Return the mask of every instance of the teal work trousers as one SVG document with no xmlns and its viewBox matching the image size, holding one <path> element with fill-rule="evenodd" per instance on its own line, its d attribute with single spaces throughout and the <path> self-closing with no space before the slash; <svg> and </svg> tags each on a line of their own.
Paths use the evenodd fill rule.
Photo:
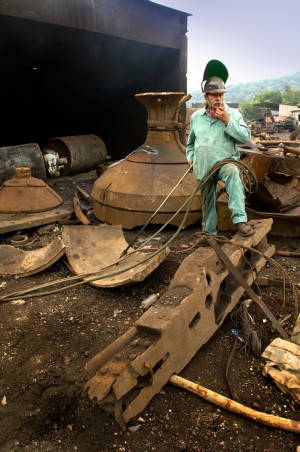
<svg viewBox="0 0 300 452">
<path fill-rule="evenodd" d="M 234 225 L 241 222 L 247 222 L 247 215 L 245 209 L 245 192 L 241 177 L 239 168 L 235 165 L 229 163 L 222 166 L 220 168 L 201 189 L 202 205 L 202 230 L 207 233 L 217 235 L 217 221 L 216 198 L 216 186 L 218 181 L 220 180 L 224 182 L 226 191 L 229 199 L 228 206 L 231 212 L 231 218 Z"/>
</svg>

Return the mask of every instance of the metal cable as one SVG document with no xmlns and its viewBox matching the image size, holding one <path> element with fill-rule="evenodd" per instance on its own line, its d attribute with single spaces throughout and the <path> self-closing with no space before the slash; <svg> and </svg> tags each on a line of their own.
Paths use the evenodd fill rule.
<svg viewBox="0 0 300 452">
<path fill-rule="evenodd" d="M 177 236 L 183 227 L 185 222 L 195 195 L 209 180 L 219 169 L 223 164 L 231 163 L 239 167 L 246 179 L 246 182 L 250 191 L 252 185 L 257 183 L 255 174 L 248 166 L 241 162 L 234 159 L 227 159 L 216 163 L 197 184 L 193 192 L 184 202 L 168 221 L 139 247 L 133 252 L 137 252 L 167 227 L 167 226 L 186 206 L 186 210 L 183 218 L 174 235 L 161 247 L 157 251 L 146 253 L 145 259 L 137 263 L 126 266 L 121 269 L 116 267 L 117 265 L 130 257 L 133 253 L 128 253 L 124 256 L 120 258 L 115 262 L 97 272 L 73 276 L 73 277 L 64 278 L 42 285 L 22 291 L 0 297 L 0 301 L 9 301 L 20 297 L 25 298 L 46 295 L 59 292 L 79 285 L 84 284 L 123 273 L 150 260 L 168 246 Z M 64 284 L 71 281 L 77 281 L 77 282 L 49 291 L 36 293 L 39 289 L 60 284 Z M 111 272 L 106 272 L 111 268 Z"/>
</svg>

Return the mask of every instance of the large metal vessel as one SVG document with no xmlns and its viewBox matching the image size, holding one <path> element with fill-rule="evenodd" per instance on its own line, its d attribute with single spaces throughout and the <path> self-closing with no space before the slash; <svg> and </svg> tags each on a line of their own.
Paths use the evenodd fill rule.
<svg viewBox="0 0 300 452">
<path fill-rule="evenodd" d="M 185 153 L 185 148 L 179 139 L 179 132 L 182 128 L 182 124 L 178 122 L 178 116 L 179 110 L 186 98 L 183 92 L 138 93 L 135 97 L 147 108 L 148 118 L 148 130 L 146 140 L 143 145 L 131 153 L 124 159 L 113 165 L 98 178 L 94 184 L 92 191 L 94 214 L 100 220 L 109 224 L 119 224 L 128 229 L 145 224 L 163 203 L 161 210 L 149 221 L 154 224 L 163 224 L 170 220 L 170 224 L 178 226 L 183 221 L 187 206 L 171 220 L 175 213 L 193 193 L 196 187 L 196 181 L 193 174 L 188 174 L 169 197 L 169 194 L 188 169 Z M 200 196 L 198 192 L 193 200 L 183 227 L 199 222 L 201 218 Z M 167 201 L 163 204 L 166 197 L 168 197 Z"/>
</svg>

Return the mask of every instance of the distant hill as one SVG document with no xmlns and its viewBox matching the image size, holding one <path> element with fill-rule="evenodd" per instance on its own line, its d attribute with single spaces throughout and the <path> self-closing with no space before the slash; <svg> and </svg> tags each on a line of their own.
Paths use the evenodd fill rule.
<svg viewBox="0 0 300 452">
<path fill-rule="evenodd" d="M 235 84 L 226 86 L 227 91 L 225 99 L 228 102 L 232 102 L 241 103 L 246 100 L 251 101 L 254 99 L 255 95 L 263 91 L 279 90 L 282 93 L 286 85 L 288 85 L 294 90 L 300 90 L 300 72 L 298 72 L 293 75 L 289 76 L 284 76 L 280 78 L 274 79 L 269 79 L 244 83 Z M 203 94 L 200 89 L 198 90 L 188 90 L 188 93 L 192 95 L 191 100 L 187 104 L 188 107 L 193 103 L 199 102 L 203 102 Z"/>
</svg>

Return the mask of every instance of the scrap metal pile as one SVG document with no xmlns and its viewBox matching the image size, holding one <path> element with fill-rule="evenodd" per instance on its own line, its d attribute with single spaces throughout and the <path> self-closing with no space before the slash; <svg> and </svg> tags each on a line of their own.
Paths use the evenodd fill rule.
<svg viewBox="0 0 300 452">
<path fill-rule="evenodd" d="M 268 136 L 264 135 L 264 139 L 256 138 L 250 142 L 251 145 L 240 149 L 241 156 L 241 160 L 255 172 L 258 183 L 258 190 L 246 198 L 246 211 L 249 219 L 273 218 L 272 234 L 277 236 L 296 237 L 300 237 L 300 140 L 281 140 L 276 137 L 272 139 Z M 227 196 L 221 195 L 218 201 L 218 217 L 222 219 L 219 226 L 221 230 L 232 230 L 233 226 L 230 219 L 229 211 L 227 207 Z"/>
<path fill-rule="evenodd" d="M 230 240 L 224 238 L 208 239 L 209 247 L 200 247 L 189 254 L 181 264 L 164 295 L 140 317 L 130 329 L 87 363 L 86 368 L 89 375 L 85 388 L 90 398 L 97 401 L 103 409 L 113 414 L 124 431 L 128 422 L 142 411 L 150 401 L 174 375 L 180 373 L 198 351 L 213 335 L 246 292 L 259 305 L 283 340 L 289 341 L 290 338 L 262 300 L 251 288 L 259 273 L 276 249 L 267 242 L 267 234 L 300 237 L 300 141 L 284 143 L 278 140 L 260 140 L 250 149 L 241 149 L 241 159 L 255 172 L 258 182 L 258 191 L 247 198 L 247 214 L 255 233 L 251 237 L 243 237 L 237 234 Z M 43 157 L 36 153 L 36 146 L 28 146 L 30 159 L 25 162 L 23 152 L 17 152 L 19 166 L 10 169 L 9 173 L 2 171 L 3 184 L 0 188 L 0 216 L 3 220 L 0 232 L 4 234 L 56 222 L 63 218 L 67 224 L 74 213 L 80 225 L 64 224 L 61 235 L 46 246 L 31 250 L 20 249 L 21 243 L 16 239 L 0 246 L 0 275 L 29 276 L 45 269 L 66 255 L 68 268 L 75 274 L 74 279 L 105 289 L 141 282 L 168 257 L 170 250 L 167 243 L 154 252 L 130 248 L 123 235 L 122 225 L 118 220 L 124 217 L 125 207 L 129 230 L 135 223 L 134 217 L 137 210 L 132 209 L 131 200 L 136 201 L 135 194 L 124 200 L 120 191 L 120 205 L 115 211 L 114 206 L 109 206 L 115 220 L 107 224 L 91 224 L 82 211 L 82 200 L 72 192 L 73 202 L 63 194 L 59 196 L 45 184 L 45 164 L 50 177 L 59 179 L 63 171 L 71 175 L 98 165 L 106 159 L 106 150 L 101 140 L 94 136 L 56 138 L 48 143 Z M 185 160 L 179 148 L 173 156 L 172 149 L 165 150 L 166 160 L 159 162 L 159 150 L 150 153 L 148 144 L 146 155 L 143 149 L 133 155 L 130 161 L 116 167 L 120 174 L 124 172 L 128 180 L 132 179 L 132 168 L 148 167 L 149 173 L 160 174 L 167 194 L 174 177 L 165 177 L 167 162 L 172 172 L 180 164 L 187 172 Z M 163 126 L 152 122 L 148 135 L 159 149 L 159 133 L 164 137 L 171 135 L 178 149 L 178 126 L 177 122 L 179 93 L 172 93 L 172 123 Z M 190 174 L 186 186 L 178 176 L 179 196 L 174 196 L 160 221 L 166 224 L 178 211 L 178 205 L 194 191 L 195 181 Z M 226 192 L 217 201 L 219 231 L 232 230 L 233 226 L 227 204 Z M 145 217 L 152 219 L 158 205 L 162 206 L 160 197 L 153 195 L 153 180 L 149 178 L 148 204 L 151 211 L 144 213 L 138 223 Z M 50 200 L 37 210 L 30 206 L 33 191 L 38 189 L 51 195 Z M 13 210 L 17 202 L 5 203 L 8 190 L 14 200 L 14 191 L 23 189 L 24 200 L 17 210 Z M 165 104 L 169 108 L 170 97 L 150 93 L 147 102 Z M 0 300 L 11 300 L 19 296 L 30 297 L 39 288 L 2 296 Z M 94 142 L 98 143 L 97 153 L 92 155 L 92 162 L 86 162 L 86 147 L 93 147 Z M 198 200 L 191 211 L 191 222 L 200 221 L 201 213 L 198 209 Z M 4 147 L 0 153 L 5 160 L 15 149 Z M 98 206 L 97 201 L 87 194 L 86 198 Z M 85 194 L 84 190 L 77 186 L 79 195 Z M 98 174 L 98 184 L 104 176 Z M 79 168 L 76 162 L 75 155 L 80 161 Z M 139 161 L 141 151 L 144 161 Z M 173 158 L 168 163 L 169 153 Z M 41 178 L 36 180 L 31 174 Z M 141 204 L 144 210 L 144 197 Z M 106 197 L 106 188 L 102 194 Z"/>
<path fill-rule="evenodd" d="M 142 412 L 154 395 L 159 393 L 162 388 L 168 381 L 172 374 L 178 374 L 186 366 L 202 345 L 208 341 L 240 299 L 246 289 L 238 282 L 235 273 L 231 272 L 213 249 L 208 247 L 198 249 L 189 255 L 183 262 L 176 273 L 167 291 L 156 304 L 148 309 L 126 333 L 88 362 L 86 368 L 91 377 L 86 386 L 90 398 L 99 402 L 102 408 L 114 414 L 117 421 L 124 430 L 130 419 Z M 222 250 L 229 259 L 244 281 L 250 285 L 255 281 L 256 276 L 265 264 L 266 258 L 273 255 L 274 247 L 268 244 L 266 237 L 272 226 L 272 219 L 251 222 L 255 232 L 253 236 L 247 238 L 235 235 L 232 240 L 222 246 Z M 288 338 L 287 334 L 278 325 L 278 329 L 284 337 Z M 250 253 L 245 260 L 246 248 Z"/>
</svg>

